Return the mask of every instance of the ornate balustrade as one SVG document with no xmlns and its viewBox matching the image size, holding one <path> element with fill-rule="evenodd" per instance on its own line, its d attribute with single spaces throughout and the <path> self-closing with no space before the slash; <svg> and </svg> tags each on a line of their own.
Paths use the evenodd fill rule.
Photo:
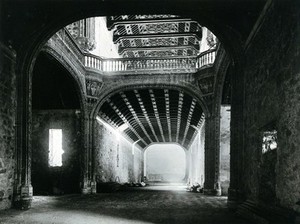
<svg viewBox="0 0 300 224">
<path fill-rule="evenodd" d="M 165 58 L 146 58 L 142 59 L 138 58 L 104 58 L 96 56 L 97 55 L 83 53 L 77 45 L 71 36 L 68 31 L 63 29 L 57 33 L 65 42 L 76 56 L 77 60 L 86 68 L 105 74 L 129 74 L 140 73 L 140 74 L 149 72 L 154 73 L 170 73 L 177 72 L 182 73 L 186 72 L 191 73 L 213 65 L 216 57 L 216 49 L 206 51 L 202 53 L 196 57 L 187 57 Z"/>
<path fill-rule="evenodd" d="M 97 70 L 106 73 L 112 72 L 113 73 L 119 72 L 122 73 L 126 72 L 153 71 L 162 71 L 171 70 L 195 72 L 200 69 L 213 65 L 216 55 L 216 50 L 209 50 L 201 54 L 196 58 L 187 58 L 187 57 L 168 59 L 157 58 L 145 59 L 126 59 L 128 58 L 110 59 L 106 58 L 106 59 L 90 54 L 85 54 L 84 59 L 84 64 L 86 68 Z"/>
<path fill-rule="evenodd" d="M 196 70 L 197 58 L 189 58 L 181 57 L 183 58 L 164 59 L 160 58 L 142 59 L 129 59 L 125 58 L 113 59 L 105 59 L 92 55 L 88 55 L 86 54 L 84 58 L 84 64 L 87 68 L 99 70 L 103 72 L 125 72 L 142 71 L 140 70 L 147 71 L 153 71 L 158 70 L 156 71 L 167 70 Z"/>
<path fill-rule="evenodd" d="M 216 56 L 217 50 L 215 49 L 211 49 L 213 50 L 209 50 L 201 53 L 197 58 L 197 69 L 200 69 L 208 66 L 212 66 L 214 63 Z"/>
</svg>

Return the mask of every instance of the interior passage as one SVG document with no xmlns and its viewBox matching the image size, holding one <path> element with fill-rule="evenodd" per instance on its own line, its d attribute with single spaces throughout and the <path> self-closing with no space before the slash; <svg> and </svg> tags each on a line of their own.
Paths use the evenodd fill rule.
<svg viewBox="0 0 300 224">
<path fill-rule="evenodd" d="M 174 224 L 197 223 L 248 223 L 244 220 L 241 220 L 228 210 L 226 203 L 226 197 L 214 197 L 190 192 L 186 192 L 184 185 L 178 186 L 149 186 L 141 188 L 137 187 L 128 188 L 114 193 L 104 193 L 92 195 L 75 195 L 53 196 L 34 196 L 32 209 L 26 211 L 14 210 L 2 211 L 0 214 L 1 218 L 0 223 L 24 223 L 24 219 L 28 223 L 57 223 L 61 224 L 92 223 L 114 224 L 119 223 L 170 223 Z"/>
</svg>

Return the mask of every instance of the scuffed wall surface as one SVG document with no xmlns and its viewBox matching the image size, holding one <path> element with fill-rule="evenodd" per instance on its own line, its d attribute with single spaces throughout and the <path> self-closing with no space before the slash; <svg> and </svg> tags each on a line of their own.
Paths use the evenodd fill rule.
<svg viewBox="0 0 300 224">
<path fill-rule="evenodd" d="M 34 110 L 32 117 L 32 182 L 34 194 L 52 194 L 75 193 L 79 193 L 80 170 L 81 142 L 81 127 L 80 122 L 81 120 L 79 111 L 73 110 Z M 64 151 L 62 158 L 63 167 L 49 167 L 48 162 L 49 140 L 49 129 L 62 129 L 62 147 Z"/>
<path fill-rule="evenodd" d="M 189 157 L 188 162 L 189 170 L 189 180 L 190 184 L 192 184 L 199 183 L 203 188 L 205 174 L 204 176 L 204 154 L 205 134 L 205 124 L 203 124 L 200 130 L 194 140 L 189 149 Z"/>
<path fill-rule="evenodd" d="M 220 112 L 221 116 L 220 121 L 220 181 L 221 185 L 222 195 L 226 195 L 228 194 L 228 190 L 230 177 L 230 108 L 232 108 L 228 105 L 226 106 L 221 106 L 221 110 Z"/>
<path fill-rule="evenodd" d="M 6 48 L 0 43 L 0 106 L 1 104 L 0 111 L 0 210 L 10 208 L 12 200 L 14 177 L 14 169 L 15 163 L 14 159 L 15 143 L 15 132 L 16 104 L 16 86 L 15 63 L 15 56 L 12 51 Z"/>
<path fill-rule="evenodd" d="M 96 155 L 96 178 L 98 183 L 109 182 L 116 182 L 120 183 L 135 182 L 140 181 L 142 169 L 142 154 L 140 150 L 135 148 L 134 156 L 132 152 L 132 144 L 121 136 L 116 135 L 116 132 L 97 122 L 95 124 L 94 140 L 94 144 Z"/>
<path fill-rule="evenodd" d="M 245 191 L 246 197 L 270 203 L 271 202 L 289 208 L 294 208 L 296 203 L 300 198 L 300 177 L 299 173 L 300 163 L 300 152 L 299 148 L 300 142 L 300 124 L 299 120 L 300 110 L 300 34 L 299 5 L 291 1 L 288 5 L 281 1 L 273 1 L 273 2 L 267 13 L 259 30 L 253 39 L 246 53 L 245 74 L 245 112 L 244 116 L 245 130 L 245 164 L 244 171 Z M 262 158 L 262 132 L 270 129 L 277 129 L 278 133 L 278 146 L 276 156 L 270 157 L 269 166 L 262 163 L 269 161 Z M 274 192 L 277 198 L 268 198 L 262 197 L 262 192 Z M 274 183 L 268 185 L 262 184 L 266 176 L 272 176 L 269 182 Z"/>
</svg>

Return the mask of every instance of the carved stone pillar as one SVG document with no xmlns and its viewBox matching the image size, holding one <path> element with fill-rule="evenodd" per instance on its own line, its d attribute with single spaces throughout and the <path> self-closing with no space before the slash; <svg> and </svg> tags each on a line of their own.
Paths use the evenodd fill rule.
<svg viewBox="0 0 300 224">
<path fill-rule="evenodd" d="M 82 193 L 85 194 L 90 194 L 91 192 L 90 172 L 89 155 L 90 148 L 89 143 L 89 130 L 90 120 L 88 115 L 85 115 L 83 121 L 83 127 L 84 125 L 83 134 L 83 139 L 84 143 L 83 144 L 84 148 L 83 159 L 83 165 L 82 163 L 83 168 L 83 172 L 82 189 Z"/>
<path fill-rule="evenodd" d="M 84 131 L 83 129 L 84 135 L 84 148 L 83 165 L 82 163 L 83 169 L 82 194 L 87 194 L 96 193 L 96 180 L 94 170 L 95 159 L 93 147 L 93 122 L 96 120 L 91 117 L 90 113 L 91 109 L 97 100 L 93 99 L 87 98 L 87 103 L 88 107 L 85 114 L 83 121 Z"/>
<path fill-rule="evenodd" d="M 29 75 L 21 74 L 21 71 L 16 71 L 21 75 L 17 75 L 17 107 L 16 130 L 16 153 L 15 157 L 16 161 L 15 175 L 14 192 L 14 207 L 21 209 L 29 209 L 31 205 L 33 193 L 33 189 L 31 183 L 31 149 L 30 145 L 31 125 L 31 79 Z"/>
<path fill-rule="evenodd" d="M 228 191 L 228 207 L 231 209 L 235 209 L 239 203 L 243 200 L 242 180 L 243 160 L 244 138 L 243 111 L 244 95 L 243 76 L 243 72 L 234 71 L 231 75 L 232 90 L 231 103 L 231 135 L 230 158 L 230 185 Z"/>
<path fill-rule="evenodd" d="M 220 176 L 219 165 L 220 167 L 219 156 L 219 116 L 210 116 L 212 117 L 207 117 L 205 120 L 205 175 L 204 190 L 204 194 L 213 195 L 221 195 L 221 190 L 219 176 Z"/>
<path fill-rule="evenodd" d="M 96 118 L 93 116 L 92 112 L 97 103 L 99 95 L 100 95 L 103 82 L 97 79 L 85 79 L 86 89 L 86 103 L 87 107 L 85 113 L 83 121 L 84 127 L 83 133 L 84 131 L 84 145 L 83 168 L 82 193 L 87 194 L 96 193 L 96 184 L 95 167 L 96 161 L 95 162 L 96 155 L 95 157 L 94 142 L 94 135 L 93 137 L 94 132 L 93 127 L 94 129 L 94 123 Z"/>
</svg>

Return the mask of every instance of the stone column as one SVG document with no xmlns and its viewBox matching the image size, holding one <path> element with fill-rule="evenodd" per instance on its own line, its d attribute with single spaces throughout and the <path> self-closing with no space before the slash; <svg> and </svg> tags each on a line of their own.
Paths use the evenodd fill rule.
<svg viewBox="0 0 300 224">
<path fill-rule="evenodd" d="M 94 133 L 94 129 L 93 131 L 94 124 L 92 123 L 96 122 L 95 118 L 93 118 L 90 111 L 93 106 L 95 102 L 95 100 L 87 99 L 87 106 L 84 117 L 83 122 L 83 141 L 84 141 L 83 145 L 84 149 L 83 154 L 83 163 L 82 165 L 83 169 L 82 188 L 82 192 L 83 194 L 87 194 L 96 193 L 96 179 L 94 169 L 95 171 L 95 154 L 93 141 L 94 137 L 93 135 Z"/>
<path fill-rule="evenodd" d="M 17 106 L 16 129 L 16 152 L 15 156 L 16 162 L 15 174 L 14 193 L 14 207 L 21 209 L 29 209 L 31 205 L 33 193 L 33 189 L 31 183 L 31 149 L 30 145 L 31 125 L 31 98 L 31 79 L 29 71 L 17 70 L 18 75 L 17 76 Z"/>
<path fill-rule="evenodd" d="M 206 117 L 205 122 L 205 175 L 204 190 L 204 194 L 211 195 L 221 195 L 220 181 L 219 178 L 220 173 L 219 168 L 220 164 L 219 159 L 219 116 L 209 116 L 211 117 Z"/>
<path fill-rule="evenodd" d="M 238 204 L 243 200 L 243 192 L 241 184 L 242 176 L 241 176 L 243 168 L 243 160 L 244 138 L 244 121 L 243 117 L 244 91 L 244 81 L 243 72 L 234 70 L 231 75 L 232 90 L 231 99 L 231 121 L 230 126 L 231 130 L 230 153 L 230 183 L 228 191 L 228 207 L 231 209 L 235 209 Z"/>
<path fill-rule="evenodd" d="M 91 193 L 91 187 L 90 178 L 91 180 L 90 173 L 90 165 L 89 161 L 90 155 L 90 143 L 89 145 L 90 138 L 89 133 L 90 127 L 90 121 L 89 116 L 85 114 L 85 115 L 82 121 L 83 121 L 83 145 L 84 150 L 83 151 L 83 163 L 82 165 L 83 169 L 82 173 L 83 177 L 82 184 L 82 192 L 83 194 L 87 194 Z"/>
</svg>

